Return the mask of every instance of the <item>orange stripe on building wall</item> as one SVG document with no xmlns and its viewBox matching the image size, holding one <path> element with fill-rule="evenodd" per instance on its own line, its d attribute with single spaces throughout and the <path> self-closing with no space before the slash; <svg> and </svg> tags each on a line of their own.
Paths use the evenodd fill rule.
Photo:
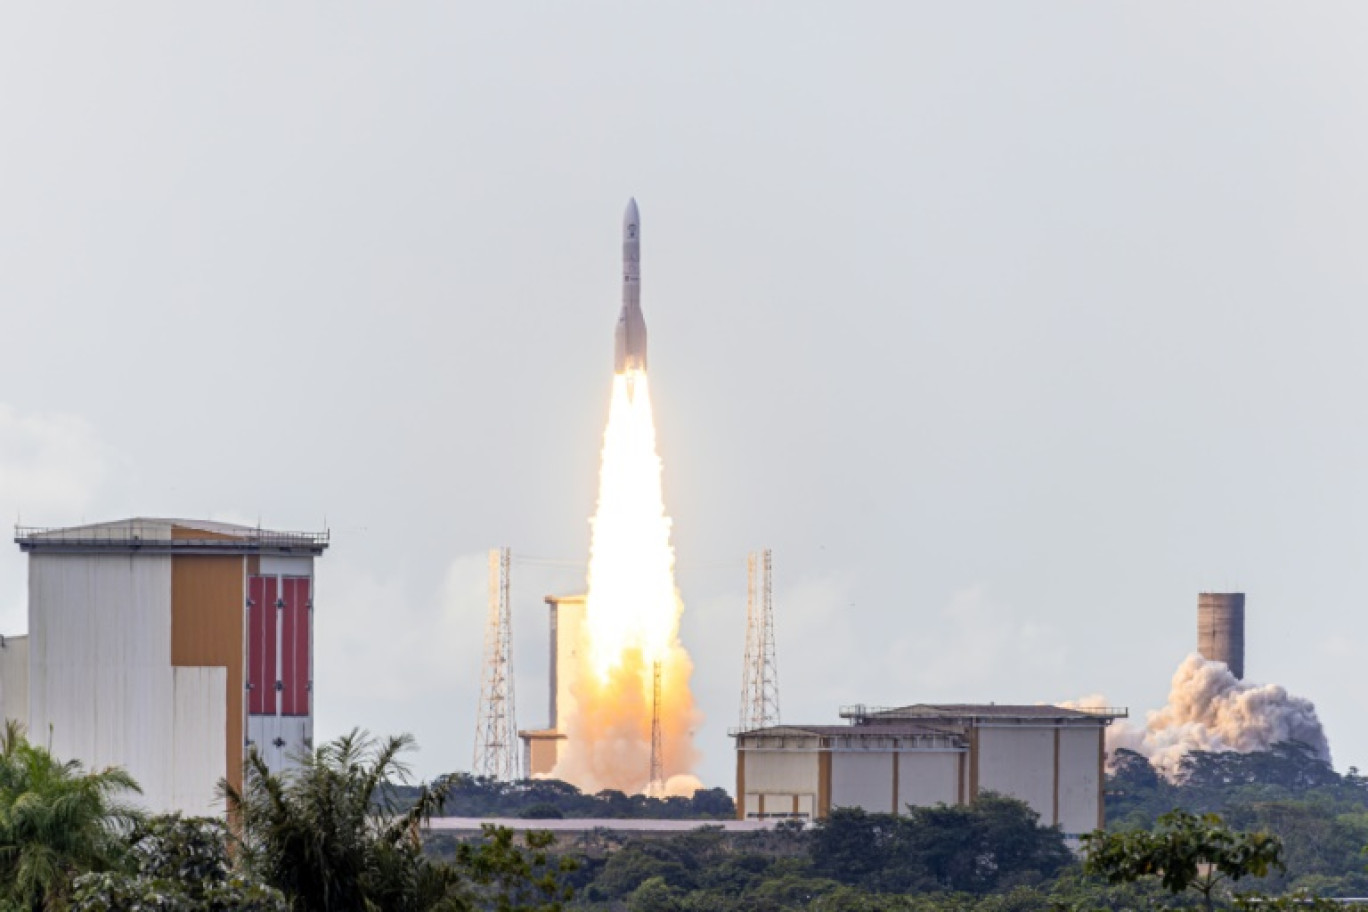
<svg viewBox="0 0 1368 912">
<path fill-rule="evenodd" d="M 243 615 L 245 602 L 243 557 L 229 555 L 173 555 L 172 562 L 171 660 L 174 667 L 224 667 L 227 671 L 227 691 L 225 777 L 234 788 L 241 790 L 244 753 L 244 668 Z"/>
<path fill-rule="evenodd" d="M 738 748 L 736 752 L 737 769 L 736 776 L 737 785 L 736 791 L 737 819 L 746 819 L 745 763 L 745 751 L 739 747 L 740 741 L 738 737 Z"/>
</svg>

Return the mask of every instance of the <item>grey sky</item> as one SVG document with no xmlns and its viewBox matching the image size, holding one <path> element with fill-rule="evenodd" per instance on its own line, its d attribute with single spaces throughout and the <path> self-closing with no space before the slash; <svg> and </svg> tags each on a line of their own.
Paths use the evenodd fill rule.
<svg viewBox="0 0 1368 912">
<path fill-rule="evenodd" d="M 321 569 L 316 694 L 322 736 L 357 726 L 416 734 L 422 774 L 469 766 L 484 606 L 484 548 L 508 543 L 517 556 L 584 560 L 610 376 L 622 205 L 635 194 L 643 216 L 643 295 L 661 445 L 704 727 L 705 780 L 730 786 L 748 548 L 774 547 L 783 707 L 788 720 L 829 721 L 840 704 L 954 700 L 1043 701 L 1100 693 L 1137 711 L 1161 706 L 1171 673 L 1194 642 L 1196 591 L 1240 586 L 1249 592 L 1248 676 L 1281 683 L 1319 704 L 1338 766 L 1368 765 L 1367 690 L 1357 675 L 1368 639 L 1367 423 L 1368 245 L 1368 8 L 1360 4 L 1151 3 L 777 4 L 8 4 L 0 16 L 0 514 L 44 526 L 133 515 L 205 516 L 335 532 Z M 521 560 L 515 572 L 521 724 L 545 722 L 543 593 L 580 586 L 575 568 Z M 0 629 L 23 630 L 24 563 L 12 548 L 0 560 Z"/>
</svg>

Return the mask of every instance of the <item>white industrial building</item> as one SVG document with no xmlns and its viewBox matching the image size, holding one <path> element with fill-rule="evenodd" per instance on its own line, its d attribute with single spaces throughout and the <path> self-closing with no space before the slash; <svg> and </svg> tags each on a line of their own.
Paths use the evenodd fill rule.
<svg viewBox="0 0 1368 912">
<path fill-rule="evenodd" d="M 971 804 L 980 792 L 991 791 L 1021 799 L 1040 815 L 1043 825 L 1059 825 L 1066 835 L 1086 834 L 1103 825 L 1104 732 L 1113 719 L 1126 715 L 1123 709 L 1071 709 L 1041 705 L 916 705 L 893 709 L 853 707 L 841 711 L 848 725 L 783 725 L 736 733 L 738 817 L 744 819 L 777 817 L 826 818 L 835 807 L 858 807 L 870 812 L 905 813 L 908 806 Z"/>
<path fill-rule="evenodd" d="M 0 707 L 61 759 L 82 761 L 88 768 L 124 767 L 144 789 L 139 803 L 153 811 L 202 815 L 222 812 L 215 793 L 220 778 L 240 787 L 247 749 L 256 747 L 274 770 L 286 767 L 294 753 L 312 747 L 313 562 L 328 547 L 327 534 L 285 533 L 222 523 L 163 519 L 132 519 L 70 528 L 16 530 L 16 543 L 29 555 L 28 636 L 0 639 Z"/>
</svg>

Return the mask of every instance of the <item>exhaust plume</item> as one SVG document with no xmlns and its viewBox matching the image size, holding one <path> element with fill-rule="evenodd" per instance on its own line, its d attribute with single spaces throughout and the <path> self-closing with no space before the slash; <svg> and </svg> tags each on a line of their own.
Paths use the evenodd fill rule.
<svg viewBox="0 0 1368 912">
<path fill-rule="evenodd" d="M 1254 684 L 1237 679 L 1224 663 L 1207 660 L 1194 652 L 1181 663 L 1173 677 L 1167 706 L 1148 713 L 1145 726 L 1116 724 L 1108 729 L 1108 751 L 1124 747 L 1145 755 L 1166 778 L 1175 779 L 1183 756 L 1190 751 L 1234 751 L 1244 753 L 1266 750 L 1279 742 L 1293 740 L 1307 744 L 1318 758 L 1330 762 L 1329 744 L 1312 701 L 1289 694 L 1283 686 Z"/>
<path fill-rule="evenodd" d="M 592 793 L 609 788 L 639 794 L 650 787 L 654 674 L 658 662 L 660 673 L 661 763 L 664 793 L 690 795 L 700 784 L 690 773 L 698 759 L 691 737 L 701 718 L 694 705 L 689 684 L 693 663 L 677 637 L 683 605 L 674 581 L 674 552 L 670 540 L 671 521 L 665 513 L 648 382 L 645 372 L 633 369 L 615 374 L 609 416 L 604 438 L 598 502 L 592 525 L 587 598 L 575 668 L 563 669 L 571 698 L 566 707 L 565 746 L 553 775 Z"/>
</svg>

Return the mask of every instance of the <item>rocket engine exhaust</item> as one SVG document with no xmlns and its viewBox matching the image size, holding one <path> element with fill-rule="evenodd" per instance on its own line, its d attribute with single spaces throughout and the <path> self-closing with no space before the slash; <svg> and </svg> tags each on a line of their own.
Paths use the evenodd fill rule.
<svg viewBox="0 0 1368 912">
<path fill-rule="evenodd" d="M 611 788 L 631 793 L 691 794 L 700 785 L 691 772 L 698 758 L 691 737 L 701 720 L 690 691 L 692 663 L 678 636 L 683 604 L 675 584 L 671 522 L 664 509 L 661 472 L 646 371 L 646 330 L 640 303 L 640 217 L 634 199 L 627 205 L 623 228 L 623 302 L 615 333 L 614 373 L 609 415 L 604 437 L 597 508 L 593 517 L 586 603 L 575 667 L 560 671 L 569 678 L 564 748 L 551 775 L 593 792 Z M 661 757 L 652 752 L 653 721 L 659 723 Z M 659 701 L 655 689 L 655 670 L 660 674 Z M 657 767 L 663 781 L 650 781 Z"/>
</svg>

